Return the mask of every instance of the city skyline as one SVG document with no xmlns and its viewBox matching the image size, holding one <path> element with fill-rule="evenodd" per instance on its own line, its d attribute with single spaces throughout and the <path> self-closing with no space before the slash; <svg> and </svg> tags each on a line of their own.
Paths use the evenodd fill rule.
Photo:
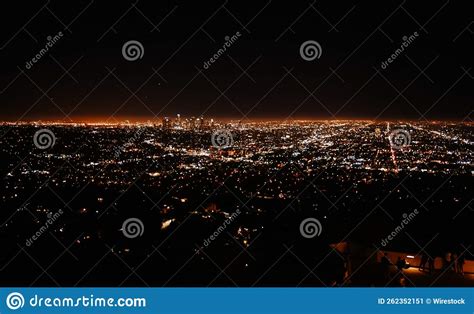
<svg viewBox="0 0 474 314">
<path fill-rule="evenodd" d="M 219 122 L 248 123 L 263 122 L 286 123 L 292 123 L 318 121 L 334 122 L 343 121 L 364 121 L 369 123 L 392 122 L 419 122 L 442 123 L 459 123 L 470 124 L 474 122 L 469 119 L 425 119 L 393 118 L 375 119 L 360 117 L 355 118 L 347 117 L 332 118 L 322 117 L 296 117 L 288 118 L 282 117 L 246 118 L 211 116 L 196 116 L 190 115 L 188 116 L 182 115 L 181 119 L 197 119 L 202 118 Z M 99 123 L 108 124 L 132 123 L 162 122 L 164 118 L 168 118 L 172 120 L 176 120 L 178 114 L 174 115 L 164 115 L 151 118 L 146 116 L 140 117 L 133 116 L 125 117 L 77 117 L 73 119 L 66 119 L 44 118 L 16 120 L 15 119 L 7 120 L 0 120 L 0 123 L 11 124 L 26 124 L 30 123 L 55 124 L 71 124 L 80 123 L 101 124 Z"/>
</svg>

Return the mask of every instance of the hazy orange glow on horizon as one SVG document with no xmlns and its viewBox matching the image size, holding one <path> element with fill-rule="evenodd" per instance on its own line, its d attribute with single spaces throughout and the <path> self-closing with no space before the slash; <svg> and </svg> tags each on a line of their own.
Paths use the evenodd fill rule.
<svg viewBox="0 0 474 314">
<path fill-rule="evenodd" d="M 177 116 L 163 116 L 150 118 L 148 117 L 106 117 L 102 116 L 88 117 L 60 118 L 26 119 L 17 120 L 15 119 L 10 119 L 0 120 L 0 123 L 6 123 L 10 124 L 21 123 L 37 123 L 78 124 L 106 124 L 141 123 L 152 123 L 161 124 L 163 118 L 167 117 L 174 120 Z M 254 123 L 263 122 L 267 123 L 310 122 L 341 122 L 348 121 L 373 123 L 394 122 L 423 122 L 425 120 L 407 119 L 378 119 L 355 117 L 349 117 L 331 118 L 323 117 L 319 118 L 315 117 L 304 117 L 282 118 L 278 117 L 258 118 L 248 118 L 224 117 L 204 117 L 207 121 L 212 119 L 217 122 L 229 122 L 236 123 L 240 122 L 245 123 Z M 428 123 L 453 123 L 472 124 L 474 122 L 458 120 L 426 120 Z M 181 116 L 181 119 L 185 119 L 193 117 L 197 119 L 197 116 Z"/>
</svg>

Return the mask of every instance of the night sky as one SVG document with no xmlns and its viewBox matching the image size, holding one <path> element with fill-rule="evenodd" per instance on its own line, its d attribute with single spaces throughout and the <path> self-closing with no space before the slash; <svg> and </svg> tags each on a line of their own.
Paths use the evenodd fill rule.
<svg viewBox="0 0 474 314">
<path fill-rule="evenodd" d="M 9 121 L 47 119 L 66 121 L 88 119 L 107 121 L 115 119 L 155 119 L 177 115 L 247 119 L 288 118 L 341 119 L 346 118 L 436 120 L 458 120 L 471 121 L 473 105 L 472 87 L 473 23 L 472 9 L 460 1 L 401 2 L 393 1 L 353 2 L 349 1 L 281 2 L 274 1 L 230 2 L 172 1 L 137 1 L 9 1 L 2 4 L 0 50 L 0 119 Z M 126 61 L 122 55 L 122 46 L 129 40 L 139 41 L 144 47 L 144 57 L 135 61 Z M 322 48 L 321 58 L 311 61 L 304 61 L 299 52 L 301 44 L 308 40 L 317 41 Z M 397 58 L 384 69 L 380 66 L 403 43 L 403 37 L 415 33 L 420 34 Z M 223 46 L 227 36 L 231 36 L 239 31 L 241 35 L 207 70 L 202 66 Z M 64 35 L 29 69 L 25 66 L 48 42 L 47 38 L 60 32 Z"/>
</svg>

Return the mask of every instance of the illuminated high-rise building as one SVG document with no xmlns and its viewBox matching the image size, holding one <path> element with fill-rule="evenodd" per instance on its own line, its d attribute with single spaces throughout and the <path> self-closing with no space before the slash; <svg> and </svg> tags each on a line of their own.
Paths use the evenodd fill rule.
<svg viewBox="0 0 474 314">
<path fill-rule="evenodd" d="M 171 120 L 167 117 L 163 117 L 163 123 L 162 121 L 163 129 L 170 129 L 171 127 Z"/>
<path fill-rule="evenodd" d="M 181 122 L 181 115 L 178 113 L 176 117 L 176 125 L 179 129 L 180 128 L 182 127 Z"/>
</svg>

